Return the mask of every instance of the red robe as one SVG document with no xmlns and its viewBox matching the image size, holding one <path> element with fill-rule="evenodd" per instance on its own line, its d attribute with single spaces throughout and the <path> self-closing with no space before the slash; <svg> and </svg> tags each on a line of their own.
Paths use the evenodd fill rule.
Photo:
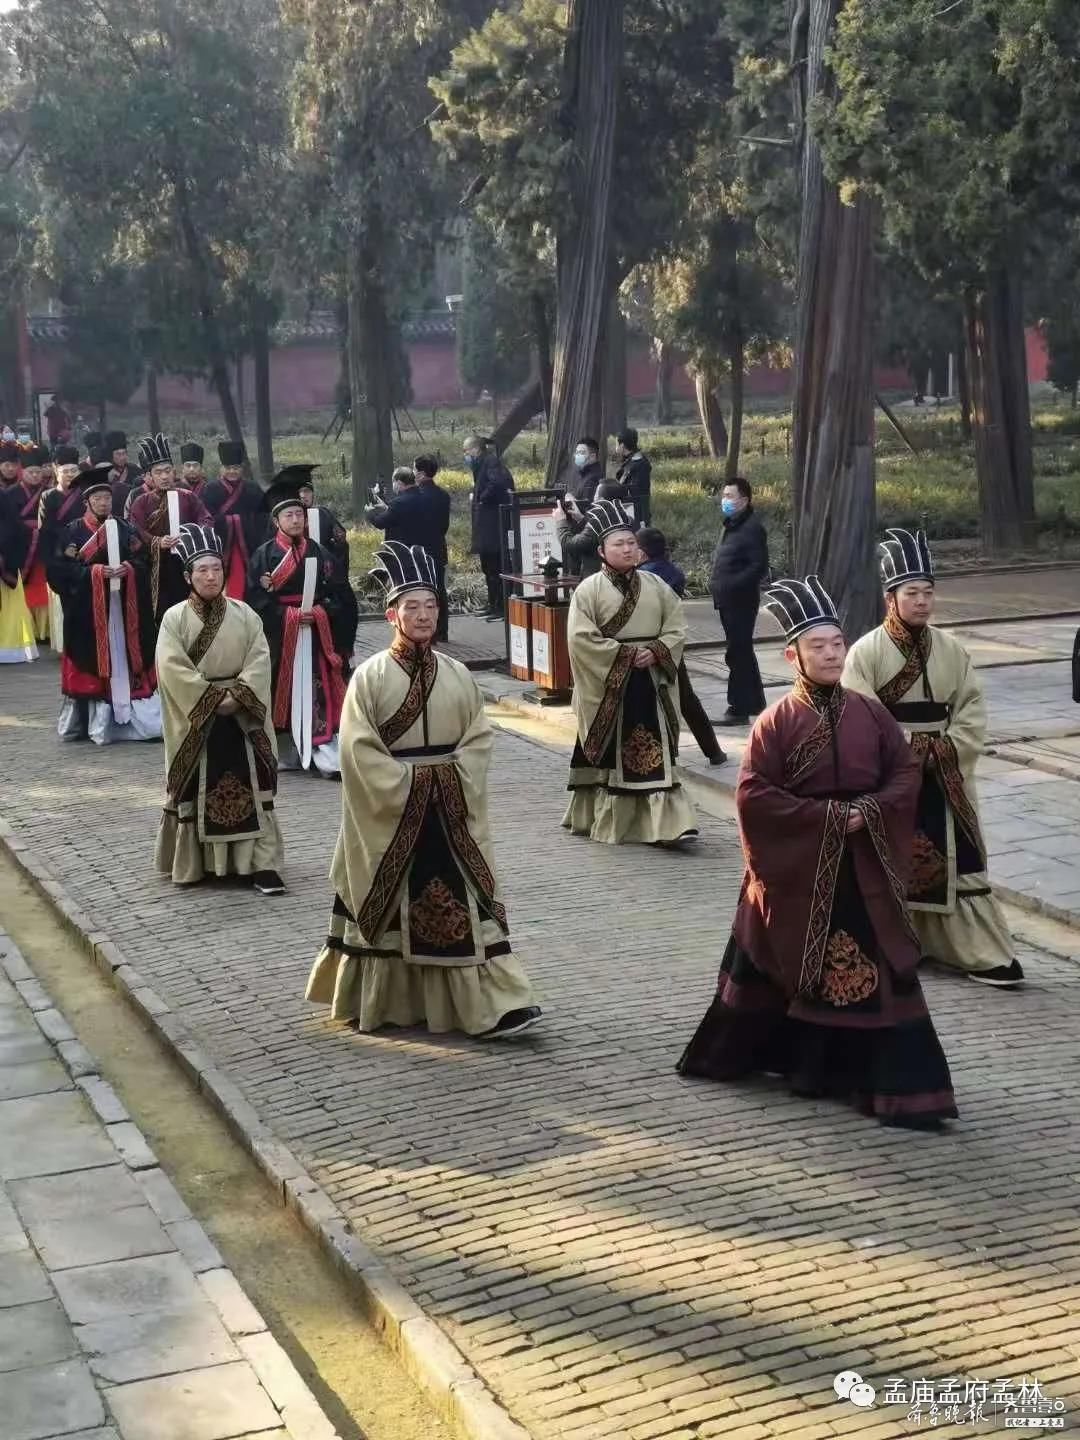
<svg viewBox="0 0 1080 1440">
<path fill-rule="evenodd" d="M 920 948 L 907 916 L 906 895 L 920 768 L 896 723 L 877 701 L 839 687 L 815 687 L 800 679 L 793 692 L 766 710 L 754 726 L 737 785 L 736 799 L 746 870 L 715 999 L 678 1064 L 681 1073 L 722 1080 L 733 1080 L 757 1070 L 786 1074 L 796 1093 L 843 1096 L 888 1124 L 923 1125 L 956 1115 L 951 1078 L 917 978 Z M 848 834 L 848 820 L 856 808 L 863 815 L 864 826 Z"/>
</svg>

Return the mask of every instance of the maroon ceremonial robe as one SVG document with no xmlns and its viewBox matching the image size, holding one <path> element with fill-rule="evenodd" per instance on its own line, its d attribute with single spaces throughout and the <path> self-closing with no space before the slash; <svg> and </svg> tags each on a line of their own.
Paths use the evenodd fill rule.
<svg viewBox="0 0 1080 1440">
<path fill-rule="evenodd" d="M 787 1074 L 798 1093 L 842 1095 L 887 1123 L 918 1124 L 956 1114 L 948 1067 L 932 1025 L 916 972 L 921 952 L 907 917 L 905 900 L 920 770 L 897 725 L 878 702 L 840 687 L 815 687 L 800 677 L 793 692 L 766 710 L 755 724 L 739 777 L 736 798 L 746 870 L 715 1000 L 679 1063 L 681 1073 L 729 1080 L 759 1069 Z M 856 806 L 866 823 L 849 835 L 848 820 Z"/>
<path fill-rule="evenodd" d="M 167 491 L 146 488 L 131 503 L 129 521 L 138 533 L 149 555 L 150 596 L 155 622 L 159 625 L 164 613 L 174 604 L 186 602 L 190 592 L 179 557 L 163 546 L 162 541 L 169 533 Z M 181 525 L 191 523 L 206 526 L 211 523 L 211 517 L 202 502 L 185 487 L 178 484 L 173 487 L 179 497 L 179 521 Z"/>
</svg>

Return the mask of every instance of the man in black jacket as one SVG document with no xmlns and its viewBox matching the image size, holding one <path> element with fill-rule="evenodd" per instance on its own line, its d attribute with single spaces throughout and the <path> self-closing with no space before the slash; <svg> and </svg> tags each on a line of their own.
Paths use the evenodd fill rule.
<svg viewBox="0 0 1080 1440">
<path fill-rule="evenodd" d="M 651 521 L 651 463 L 640 450 L 638 431 L 631 426 L 620 433 L 616 446 L 616 456 L 619 462 L 616 479 L 626 490 L 628 498 L 634 505 L 637 518 L 642 525 L 649 526 Z"/>
<path fill-rule="evenodd" d="M 582 437 L 576 444 L 573 458 L 574 466 L 567 487 L 567 493 L 576 499 L 591 502 L 596 496 L 596 489 L 604 480 L 604 468 L 600 458 L 600 446 L 598 441 L 591 437 Z"/>
<path fill-rule="evenodd" d="M 752 488 L 747 480 L 737 477 L 725 484 L 722 494 L 723 531 L 713 557 L 709 588 L 724 629 L 727 645 L 725 659 L 729 670 L 727 711 L 720 724 L 742 725 L 765 708 L 765 697 L 753 646 L 753 635 L 759 606 L 760 586 L 770 573 L 766 531 L 752 511 Z"/>
<path fill-rule="evenodd" d="M 438 544 L 438 526 L 433 510 L 417 483 L 416 475 L 412 467 L 396 467 L 392 475 L 393 497 L 386 506 L 369 505 L 365 507 L 365 516 L 372 525 L 383 530 L 388 540 L 399 541 L 410 547 L 417 545 L 429 551 Z"/>
<path fill-rule="evenodd" d="M 451 517 L 451 497 L 448 491 L 436 483 L 435 479 L 440 467 L 437 459 L 429 454 L 416 457 L 413 464 L 418 489 L 428 505 L 432 515 L 433 528 L 442 537 L 439 543 L 428 548 L 428 553 L 435 562 L 438 583 L 439 619 L 434 637 L 436 641 L 448 641 L 448 625 L 449 603 L 446 587 L 446 570 L 448 562 L 447 536 Z"/>
<path fill-rule="evenodd" d="M 502 550 L 502 533 L 500 508 L 508 503 L 514 486 L 512 475 L 489 442 L 478 436 L 471 436 L 465 442 L 464 457 L 473 474 L 474 486 L 471 505 L 472 537 L 471 549 L 479 558 L 487 589 L 487 619 L 501 618 L 503 613 Z"/>
</svg>

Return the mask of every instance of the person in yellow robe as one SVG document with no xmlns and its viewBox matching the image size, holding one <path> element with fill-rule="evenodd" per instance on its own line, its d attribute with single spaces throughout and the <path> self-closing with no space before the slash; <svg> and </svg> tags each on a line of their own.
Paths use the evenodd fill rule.
<svg viewBox="0 0 1080 1440">
<path fill-rule="evenodd" d="M 481 1039 L 500 1039 L 521 1033 L 541 1019 L 528 978 L 511 948 L 506 911 L 499 894 L 489 826 L 486 789 L 493 737 L 477 684 L 465 666 L 431 648 L 439 617 L 437 565 L 421 547 L 390 540 L 377 550 L 375 575 L 385 587 L 394 636 L 390 647 L 361 663 L 349 682 L 340 728 L 342 820 L 330 876 L 336 893 L 327 941 L 314 963 L 305 994 L 359 1031 L 425 1024 L 432 1034 L 456 1030 Z"/>
<path fill-rule="evenodd" d="M 276 741 L 270 714 L 271 659 L 261 620 L 245 603 L 226 597 L 221 540 L 210 526 L 182 525 L 176 550 L 192 592 L 187 601 L 170 607 L 163 615 L 156 648 L 156 667 L 165 745 L 167 796 L 157 836 L 156 866 L 177 884 L 192 885 L 208 877 L 240 876 L 261 894 L 282 894 L 283 843 L 274 808 L 277 777 Z"/>
<path fill-rule="evenodd" d="M 1025 980 L 1004 915 L 991 889 L 975 788 L 976 764 L 986 736 L 986 713 L 982 689 L 969 653 L 952 634 L 931 625 L 935 590 L 932 556 L 925 534 L 891 528 L 879 549 L 886 602 L 885 623 L 858 640 L 849 650 L 843 676 L 843 686 L 879 698 L 903 729 L 923 768 L 907 902 L 924 954 L 982 984 L 1013 989 Z"/>
<path fill-rule="evenodd" d="M 698 834 L 694 809 L 681 784 L 676 764 L 679 731 L 678 670 L 688 632 L 683 607 L 675 592 L 658 576 L 636 569 L 640 555 L 628 511 L 616 500 L 602 500 L 592 504 L 586 526 L 595 538 L 603 568 L 577 586 L 570 605 L 567 630 L 578 737 L 571 759 L 569 783 L 571 801 L 561 824 L 575 834 L 609 844 L 637 842 L 671 845 L 694 841 Z"/>
</svg>

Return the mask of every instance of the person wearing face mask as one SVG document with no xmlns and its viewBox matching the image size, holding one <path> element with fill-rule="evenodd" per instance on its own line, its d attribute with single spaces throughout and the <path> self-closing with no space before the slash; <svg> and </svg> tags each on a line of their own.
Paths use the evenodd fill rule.
<svg viewBox="0 0 1080 1440">
<path fill-rule="evenodd" d="M 478 557 L 486 585 L 487 607 L 485 619 L 502 618 L 504 606 L 502 572 L 502 542 L 501 507 L 508 503 L 515 484 L 512 474 L 487 440 L 475 435 L 467 439 L 464 446 L 464 463 L 472 471 L 474 485 L 471 503 L 472 539 L 471 549 Z"/>
<path fill-rule="evenodd" d="M 1005 917 L 991 890 L 975 789 L 975 769 L 986 738 L 987 722 L 983 690 L 967 650 L 950 632 L 931 626 L 936 583 L 927 535 L 890 528 L 879 552 L 886 607 L 884 624 L 860 638 L 849 652 L 844 674 L 844 686 L 878 698 L 906 732 L 922 773 L 907 900 L 924 954 L 987 986 L 1014 989 L 1025 980 Z"/>
<path fill-rule="evenodd" d="M 573 708 L 579 733 L 570 761 L 570 804 L 561 824 L 572 832 L 606 844 L 639 843 L 678 845 L 696 840 L 698 832 L 693 807 L 681 783 L 677 762 L 679 730 L 678 671 L 688 630 L 681 603 L 672 588 L 657 576 L 637 570 L 640 554 L 629 513 L 618 501 L 601 500 L 591 508 L 586 526 L 600 553 L 603 568 L 576 587 L 568 611 L 567 636 L 573 681 Z"/>
<path fill-rule="evenodd" d="M 383 586 L 393 638 L 388 648 L 362 662 L 351 678 L 341 723 L 342 817 L 331 873 L 335 896 L 327 939 L 312 968 L 305 995 L 363 1034 L 388 1026 L 425 1026 L 433 1035 L 457 1030 L 481 1040 L 504 1040 L 531 1028 L 542 1017 L 527 976 L 511 947 L 506 910 L 500 896 L 491 839 L 487 793 L 493 735 L 478 685 L 464 664 L 431 649 L 439 614 L 436 562 L 421 548 L 390 540 L 377 549 L 372 576 Z"/>
<path fill-rule="evenodd" d="M 726 725 L 742 725 L 765 708 L 765 698 L 753 644 L 754 631 L 760 602 L 760 588 L 770 572 L 766 532 L 753 511 L 751 486 L 744 478 L 736 477 L 724 485 L 722 493 L 723 531 L 713 556 L 709 587 L 724 630 L 726 642 L 725 660 L 728 667 L 728 708 L 720 723 Z"/>
<path fill-rule="evenodd" d="M 730 1082 L 757 1072 L 782 1074 L 794 1095 L 843 1099 L 886 1126 L 933 1130 L 957 1114 L 949 1069 L 927 1008 L 917 973 L 921 953 L 905 905 L 920 768 L 897 724 L 877 700 L 846 689 L 841 683 L 846 647 L 835 606 L 816 576 L 778 583 L 766 593 L 765 604 L 784 629 L 787 659 L 795 671 L 794 689 L 757 718 L 745 753 L 735 795 L 746 868 L 730 939 L 722 962 L 716 996 L 677 1065 L 680 1074 Z"/>
<path fill-rule="evenodd" d="M 604 472 L 600 457 L 600 446 L 598 441 L 591 437 L 583 437 L 577 441 L 573 455 L 574 470 L 569 479 L 567 493 L 577 500 L 592 502 L 597 496 L 597 487 L 604 482 Z"/>
</svg>

